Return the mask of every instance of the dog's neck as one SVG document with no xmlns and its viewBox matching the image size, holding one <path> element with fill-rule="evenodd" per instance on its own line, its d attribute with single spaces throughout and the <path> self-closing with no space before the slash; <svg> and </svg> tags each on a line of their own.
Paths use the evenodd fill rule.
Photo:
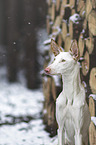
<svg viewBox="0 0 96 145">
<path fill-rule="evenodd" d="M 63 86 L 63 92 L 65 96 L 68 100 L 68 101 L 72 103 L 72 101 L 78 94 L 80 92 L 81 86 L 80 73 L 79 66 L 80 65 L 76 64 L 73 71 L 66 74 L 62 74 Z"/>
</svg>

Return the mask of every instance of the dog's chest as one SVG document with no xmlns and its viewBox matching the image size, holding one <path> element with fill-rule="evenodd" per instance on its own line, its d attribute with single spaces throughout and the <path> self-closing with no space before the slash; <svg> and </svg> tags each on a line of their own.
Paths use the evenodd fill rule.
<svg viewBox="0 0 96 145">
<path fill-rule="evenodd" d="M 56 101 L 56 118 L 59 126 L 61 126 L 65 129 L 67 134 L 70 138 L 74 136 L 74 123 L 72 111 L 73 110 L 72 107 L 73 109 L 72 105 L 68 105 L 66 100 L 67 99 L 63 97 L 65 96 L 62 97 L 61 95 Z M 70 131 L 71 129 L 71 133 Z"/>
<path fill-rule="evenodd" d="M 69 120 L 70 120 L 69 123 L 69 125 L 71 121 L 71 125 L 74 124 L 74 119 L 75 121 L 76 116 L 78 116 L 78 112 L 79 113 L 81 117 L 82 115 L 83 114 L 79 112 L 81 112 L 83 112 L 74 105 L 76 104 L 73 105 L 72 101 L 68 100 L 68 98 L 66 98 L 63 94 L 62 92 L 57 99 L 56 102 L 56 118 L 58 123 L 61 124 L 68 121 Z"/>
<path fill-rule="evenodd" d="M 70 105 L 68 104 L 68 100 L 66 99 L 67 98 L 62 95 L 64 94 L 59 94 L 61 95 L 57 98 L 56 103 L 56 117 L 59 122 L 61 122 L 62 119 L 64 121 L 66 119 L 70 119 L 71 121 L 72 117 L 72 109 L 73 111 L 72 107 L 73 109 L 72 105 Z"/>
<path fill-rule="evenodd" d="M 63 104 L 63 102 L 58 102 L 56 105 L 56 113 L 57 113 L 59 118 L 64 119 L 62 120 L 71 119 L 72 121 L 72 117 L 73 115 L 72 110 L 74 110 L 74 107 L 73 106 L 66 103 L 67 104 Z M 60 118 L 60 116 L 61 116 L 61 117 Z"/>
</svg>

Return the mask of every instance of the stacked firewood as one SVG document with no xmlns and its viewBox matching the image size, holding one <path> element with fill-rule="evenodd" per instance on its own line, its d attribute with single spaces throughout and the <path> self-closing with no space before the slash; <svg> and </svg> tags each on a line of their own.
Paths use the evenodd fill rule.
<svg viewBox="0 0 96 145">
<path fill-rule="evenodd" d="M 90 145 L 96 145 L 96 94 L 90 94 L 89 103 L 89 108 L 91 116 L 91 120 L 92 120 L 90 125 L 89 128 L 89 137 Z"/>
<path fill-rule="evenodd" d="M 96 96 L 96 0 L 47 0 L 48 4 L 48 14 L 46 18 L 47 28 L 47 32 L 49 36 L 48 40 L 43 43 L 48 46 L 49 49 L 45 50 L 45 60 L 44 69 L 52 59 L 52 54 L 50 46 L 51 38 L 55 40 L 58 44 L 60 46 L 65 49 L 63 50 L 65 51 L 69 51 L 71 44 L 73 39 L 76 39 L 78 43 L 78 47 L 80 52 L 81 75 L 82 83 L 83 83 L 86 90 L 86 94 L 87 98 L 86 98 L 89 104 L 89 109 L 92 117 L 96 117 L 96 97 L 92 97 L 92 96 Z M 43 79 L 43 88 L 45 97 L 44 110 L 46 110 L 44 115 L 45 117 L 44 118 L 49 126 L 55 123 L 55 101 L 57 96 L 61 89 L 62 85 L 56 85 L 56 81 L 53 77 L 49 77 L 45 76 L 46 78 L 47 79 Z M 90 145 L 96 144 L 96 125 L 92 119 L 89 129 L 89 137 Z M 61 78 L 59 77 L 58 79 L 61 84 Z"/>
</svg>

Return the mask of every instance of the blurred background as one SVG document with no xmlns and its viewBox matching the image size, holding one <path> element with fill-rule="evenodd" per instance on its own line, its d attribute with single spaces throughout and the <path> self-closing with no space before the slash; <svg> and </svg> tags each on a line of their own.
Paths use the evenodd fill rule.
<svg viewBox="0 0 96 145">
<path fill-rule="evenodd" d="M 40 72 L 43 68 L 47 67 L 50 62 L 52 61 L 53 57 L 50 47 L 51 38 L 53 38 L 59 46 L 61 46 L 65 51 L 69 51 L 73 39 L 76 39 L 77 41 L 80 53 L 80 72 L 82 83 L 85 88 L 86 92 L 86 99 L 89 105 L 89 109 L 91 114 L 91 123 L 89 129 L 89 139 L 90 145 L 93 145 L 96 141 L 95 142 L 96 130 L 96 4 L 95 0 L 0 0 L 0 145 L 48 145 L 52 143 L 57 140 L 57 135 L 56 137 L 58 127 L 55 116 L 55 105 L 56 99 L 62 89 L 62 82 L 60 76 L 45 76 L 42 70 L 42 78 Z"/>
<path fill-rule="evenodd" d="M 47 36 L 46 27 L 46 19 L 47 5 L 46 0 L 0 0 L 0 145 L 38 145 L 49 144 L 50 140 L 49 133 L 45 131 L 45 126 L 43 123 L 42 114 L 44 98 L 41 85 L 42 79 L 40 75 L 40 70 L 43 69 L 43 62 L 44 58 L 41 54 L 44 48 L 43 42 Z"/>
<path fill-rule="evenodd" d="M 45 21 L 47 8 L 46 0 L 0 0 L 0 66 L 5 65 L 7 68 L 7 75 L 8 81 L 13 82 L 18 81 L 18 73 L 20 70 L 24 70 L 25 75 L 27 83 L 27 87 L 31 89 L 35 89 L 39 87 L 40 81 L 38 74 L 40 67 L 40 59 L 38 62 L 38 52 L 37 45 L 38 38 L 42 37 L 42 33 L 37 34 L 39 30 L 46 27 L 45 26 L 46 20 Z"/>
</svg>

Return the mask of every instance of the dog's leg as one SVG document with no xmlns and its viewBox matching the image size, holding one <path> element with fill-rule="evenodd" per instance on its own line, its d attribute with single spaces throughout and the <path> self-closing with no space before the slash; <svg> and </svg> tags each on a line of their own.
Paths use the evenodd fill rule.
<svg viewBox="0 0 96 145">
<path fill-rule="evenodd" d="M 65 132 L 63 128 L 59 128 L 58 131 L 58 145 L 65 145 Z"/>
<path fill-rule="evenodd" d="M 83 145 L 83 138 L 81 133 L 81 129 L 83 125 L 84 121 L 84 119 L 82 117 L 83 112 L 83 108 L 81 107 L 82 108 L 77 107 L 73 107 L 71 110 L 71 114 L 73 118 L 73 123 L 74 121 L 73 125 L 74 123 L 75 135 L 74 137 L 75 141 L 75 145 Z"/>
<path fill-rule="evenodd" d="M 82 135 L 81 135 L 79 130 L 77 131 L 75 131 L 75 145 L 83 145 L 82 139 Z"/>
</svg>

